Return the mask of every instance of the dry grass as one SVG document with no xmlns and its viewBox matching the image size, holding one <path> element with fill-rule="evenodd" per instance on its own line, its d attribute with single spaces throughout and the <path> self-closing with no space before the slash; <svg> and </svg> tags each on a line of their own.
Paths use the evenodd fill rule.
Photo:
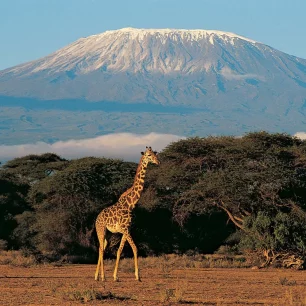
<svg viewBox="0 0 306 306">
<path fill-rule="evenodd" d="M 214 305 L 255 305 L 306 306 L 306 271 L 301 271 L 278 269 L 265 269 L 253 270 L 249 268 L 233 268 L 239 264 L 236 259 L 213 256 L 194 255 L 190 256 L 164 255 L 160 257 L 140 258 L 139 263 L 142 282 L 135 281 L 134 270 L 134 263 L 132 259 L 121 259 L 119 270 L 120 282 L 114 282 L 112 277 L 115 261 L 106 259 L 106 282 L 94 282 L 95 265 L 76 265 L 68 264 L 61 266 L 54 266 L 49 264 L 17 265 L 9 263 L 0 265 L 0 305 L 95 305 L 99 304 L 110 305 Z M 221 264 L 224 268 L 207 268 L 200 265 L 214 265 Z M 244 258 L 239 260 L 241 264 L 245 264 Z M 0 260 L 4 258 L 1 252 Z"/>
<path fill-rule="evenodd" d="M 213 255 L 202 255 L 200 254 L 191 256 L 183 255 L 181 256 L 173 254 L 168 254 L 160 257 L 153 257 L 141 258 L 141 264 L 147 268 L 158 267 L 162 269 L 167 275 L 171 269 L 186 268 L 248 268 L 252 266 L 250 262 L 248 262 L 246 258 L 242 256 Z"/>
<path fill-rule="evenodd" d="M 280 284 L 284 286 L 294 286 L 296 285 L 296 281 L 294 280 L 290 280 L 286 278 L 288 277 L 280 277 Z"/>
<path fill-rule="evenodd" d="M 219 255 L 203 255 L 199 254 L 190 256 L 184 255 L 167 254 L 159 257 L 154 257 L 140 258 L 140 261 L 143 266 L 149 268 L 153 268 L 158 267 L 163 271 L 165 275 L 168 275 L 171 269 L 178 268 L 247 268 L 251 266 L 251 264 L 245 257 L 241 256 Z M 20 251 L 0 251 L 0 265 L 7 264 L 17 266 L 29 267 L 38 264 L 38 263 L 34 256 L 30 254 L 26 256 Z M 134 268 L 133 258 L 122 258 L 120 261 L 120 267 L 125 272 L 133 272 Z M 50 265 L 57 266 L 62 266 L 64 262 L 54 262 Z M 108 262 L 110 263 L 114 261 L 110 260 L 105 260 L 106 264 Z"/>
<path fill-rule="evenodd" d="M 72 301 L 76 302 L 87 303 L 93 301 L 104 301 L 111 300 L 126 301 L 132 299 L 128 296 L 120 296 L 115 294 L 110 291 L 106 292 L 105 291 L 97 290 L 96 289 L 92 287 L 93 288 L 69 290 L 63 292 L 62 295 L 63 301 Z"/>
<path fill-rule="evenodd" d="M 306 294 L 293 292 L 292 290 L 286 290 L 283 302 L 283 305 L 290 306 L 305 306 L 306 304 Z"/>
<path fill-rule="evenodd" d="M 37 261 L 33 255 L 24 256 L 20 251 L 0 251 L 0 265 L 8 265 L 24 267 L 30 267 L 36 265 L 37 265 Z"/>
<path fill-rule="evenodd" d="M 164 289 L 160 291 L 160 301 L 163 303 L 167 302 L 184 303 L 184 297 L 188 289 L 188 282 L 184 280 L 178 280 L 170 287 L 164 288 Z"/>
</svg>

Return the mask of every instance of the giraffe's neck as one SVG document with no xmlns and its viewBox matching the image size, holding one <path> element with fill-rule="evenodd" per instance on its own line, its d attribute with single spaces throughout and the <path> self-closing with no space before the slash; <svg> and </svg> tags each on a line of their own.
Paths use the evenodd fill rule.
<svg viewBox="0 0 306 306">
<path fill-rule="evenodd" d="M 144 181 L 148 164 L 142 157 L 141 159 L 138 166 L 135 177 L 134 182 L 132 187 L 135 192 L 141 193 L 143 189 L 144 183 Z M 139 196 L 140 198 L 140 193 Z"/>
<path fill-rule="evenodd" d="M 142 158 L 141 159 L 138 166 L 135 177 L 134 182 L 131 188 L 130 188 L 122 194 L 119 200 L 119 202 L 123 205 L 127 205 L 129 210 L 133 209 L 137 203 L 140 197 L 143 190 L 145 176 L 148 164 L 149 163 Z"/>
</svg>

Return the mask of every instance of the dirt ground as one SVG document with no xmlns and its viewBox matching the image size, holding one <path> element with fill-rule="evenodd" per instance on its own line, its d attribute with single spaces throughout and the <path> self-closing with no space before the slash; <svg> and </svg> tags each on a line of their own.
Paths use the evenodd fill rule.
<svg viewBox="0 0 306 306">
<path fill-rule="evenodd" d="M 114 282 L 112 278 L 113 261 L 106 264 L 106 282 L 94 281 L 95 265 L 65 265 L 61 266 L 41 265 L 30 267 L 15 267 L 11 265 L 0 265 L 0 305 L 96 305 L 102 304 L 107 305 L 287 305 L 306 305 L 306 271 L 300 271 L 276 269 L 256 270 L 243 268 L 237 269 L 227 268 L 197 268 L 171 269 L 144 267 L 140 264 L 142 281 L 138 282 L 134 280 L 133 264 L 131 260 L 126 268 L 119 269 L 120 282 Z"/>
</svg>

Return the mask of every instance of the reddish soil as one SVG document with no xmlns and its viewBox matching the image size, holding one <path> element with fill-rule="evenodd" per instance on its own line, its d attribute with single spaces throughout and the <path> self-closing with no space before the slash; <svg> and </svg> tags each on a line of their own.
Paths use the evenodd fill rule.
<svg viewBox="0 0 306 306">
<path fill-rule="evenodd" d="M 8 265 L 0 265 L 0 305 L 77 305 L 86 304 L 97 305 L 101 304 L 108 305 L 287 305 L 306 305 L 306 271 L 269 269 L 265 270 L 239 269 L 193 268 L 175 269 L 151 268 L 141 267 L 142 282 L 135 281 L 132 267 L 119 269 L 120 281 L 115 283 L 112 279 L 113 261 L 106 264 L 106 282 L 94 281 L 95 265 L 65 265 L 57 267 L 50 265 L 41 265 L 30 267 L 16 267 Z"/>
</svg>

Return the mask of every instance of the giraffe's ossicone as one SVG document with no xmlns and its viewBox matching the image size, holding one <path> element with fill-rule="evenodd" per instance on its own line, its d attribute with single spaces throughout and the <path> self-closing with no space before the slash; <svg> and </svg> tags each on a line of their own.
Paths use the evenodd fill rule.
<svg viewBox="0 0 306 306">
<path fill-rule="evenodd" d="M 99 274 L 101 271 L 101 279 L 105 281 L 104 264 L 103 259 L 105 250 L 107 243 L 105 236 L 107 230 L 113 233 L 121 233 L 122 235 L 121 242 L 117 254 L 116 262 L 113 276 L 115 281 L 118 281 L 117 272 L 120 258 L 125 242 L 128 241 L 133 251 L 134 256 L 136 280 L 140 280 L 138 268 L 137 248 L 129 232 L 132 221 L 132 212 L 141 195 L 144 185 L 145 174 L 149 163 L 159 164 L 159 161 L 157 157 L 157 153 L 153 151 L 151 147 L 147 147 L 145 152 L 141 152 L 142 154 L 136 173 L 133 185 L 121 195 L 117 203 L 101 211 L 96 220 L 96 229 L 99 241 L 99 257 L 95 275 L 95 280 L 99 280 Z"/>
</svg>

